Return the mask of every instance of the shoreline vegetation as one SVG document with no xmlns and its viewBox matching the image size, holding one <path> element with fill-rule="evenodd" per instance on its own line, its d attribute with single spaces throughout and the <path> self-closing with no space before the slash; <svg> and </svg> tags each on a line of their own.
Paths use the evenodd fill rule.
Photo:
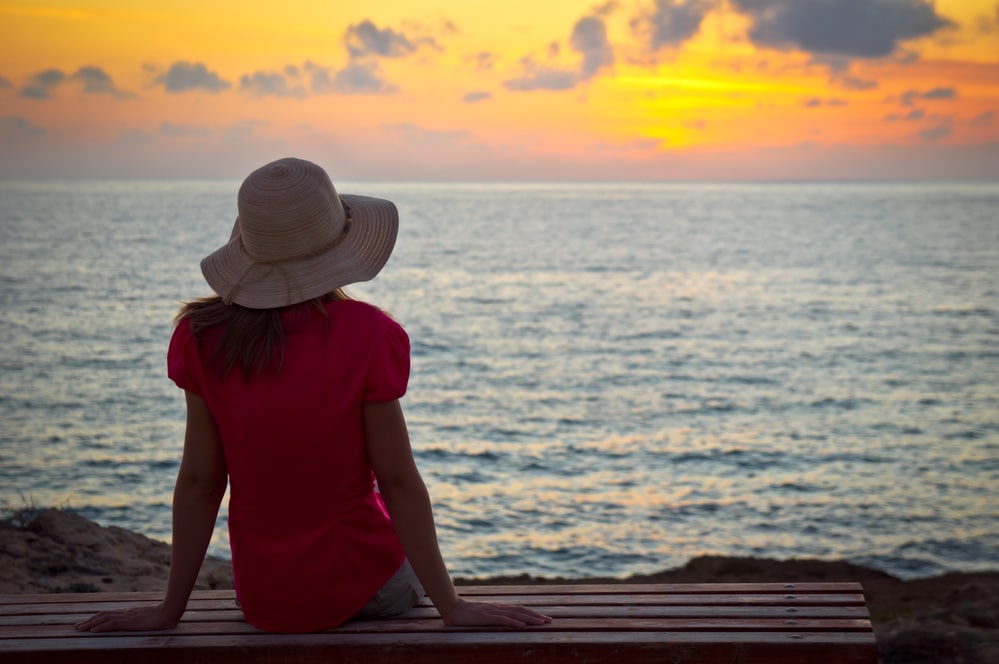
<svg viewBox="0 0 999 664">
<path fill-rule="evenodd" d="M 745 557 L 700 556 L 680 568 L 625 578 L 540 578 L 527 575 L 481 579 L 456 579 L 456 584 L 635 583 L 766 582 L 859 581 L 863 586 L 879 643 L 880 662 L 976 664 L 999 664 L 999 571 L 950 573 L 928 578 L 904 581 L 883 572 L 842 561 L 810 560 L 775 560 Z M 72 512 L 58 509 L 17 511 L 0 522 L 0 594 L 153 591 L 165 589 L 170 557 L 170 545 L 118 527 L 105 527 Z M 197 589 L 221 589 L 233 587 L 229 560 L 208 557 L 201 569 Z"/>
</svg>

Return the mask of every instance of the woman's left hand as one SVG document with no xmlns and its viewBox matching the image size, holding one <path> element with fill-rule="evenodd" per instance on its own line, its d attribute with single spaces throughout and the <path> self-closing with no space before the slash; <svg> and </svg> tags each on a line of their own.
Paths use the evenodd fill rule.
<svg viewBox="0 0 999 664">
<path fill-rule="evenodd" d="M 180 620 L 168 615 L 161 603 L 157 605 L 107 611 L 102 611 L 74 626 L 79 631 L 99 632 L 116 631 L 140 631 L 173 629 Z"/>
</svg>

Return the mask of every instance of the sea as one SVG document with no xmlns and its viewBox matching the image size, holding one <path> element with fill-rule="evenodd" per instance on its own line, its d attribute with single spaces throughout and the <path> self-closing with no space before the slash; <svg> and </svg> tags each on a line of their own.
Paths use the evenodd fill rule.
<svg viewBox="0 0 999 664">
<path fill-rule="evenodd" d="M 394 255 L 378 278 L 348 291 L 387 310 L 406 327 L 412 342 L 412 378 L 403 402 L 416 457 L 433 499 L 442 551 L 454 576 L 621 577 L 677 567 L 700 555 L 843 559 L 907 578 L 999 567 L 999 183 L 433 183 L 360 182 L 339 184 L 340 191 L 390 198 L 400 208 L 401 228 Z M 236 181 L 6 181 L 0 185 L 0 504 L 5 512 L 53 506 L 169 541 L 171 496 L 184 438 L 184 395 L 166 376 L 165 355 L 179 303 L 208 293 L 198 261 L 227 240 L 235 217 Z M 229 557 L 224 503 L 209 552 Z"/>
</svg>

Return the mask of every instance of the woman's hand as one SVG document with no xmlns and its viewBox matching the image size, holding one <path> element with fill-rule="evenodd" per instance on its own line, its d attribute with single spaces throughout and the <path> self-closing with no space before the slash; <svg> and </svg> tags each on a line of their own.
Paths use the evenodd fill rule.
<svg viewBox="0 0 999 664">
<path fill-rule="evenodd" d="M 505 626 L 518 628 L 533 625 L 541 625 L 551 622 L 551 618 L 520 605 L 500 603 L 473 602 L 460 598 L 443 619 L 446 625 L 453 626 Z"/>
<path fill-rule="evenodd" d="M 158 604 L 154 606 L 148 606 L 117 610 L 102 611 L 74 626 L 79 631 L 99 632 L 116 631 L 141 631 L 173 629 L 180 619 L 167 614 L 162 605 Z"/>
</svg>

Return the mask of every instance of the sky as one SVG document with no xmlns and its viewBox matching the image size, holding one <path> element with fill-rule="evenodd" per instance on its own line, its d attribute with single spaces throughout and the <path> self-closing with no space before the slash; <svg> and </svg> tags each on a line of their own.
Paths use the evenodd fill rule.
<svg viewBox="0 0 999 664">
<path fill-rule="evenodd" d="M 708 180 L 845 180 L 956 179 L 999 180 L 999 0 L 613 0 L 595 3 L 565 0 L 371 0 L 349 3 L 336 0 L 0 1 L 0 178 L 241 178 L 261 164 L 288 155 L 320 162 L 338 180 Z"/>
</svg>

